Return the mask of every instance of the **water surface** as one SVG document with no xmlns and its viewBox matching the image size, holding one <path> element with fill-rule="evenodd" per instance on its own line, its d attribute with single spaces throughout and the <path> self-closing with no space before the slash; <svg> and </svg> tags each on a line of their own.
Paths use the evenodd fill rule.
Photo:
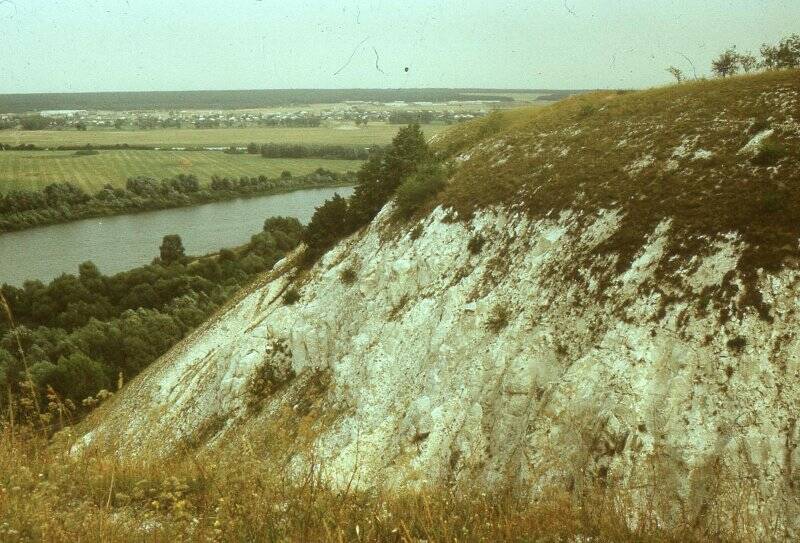
<svg viewBox="0 0 800 543">
<path fill-rule="evenodd" d="M 77 274 L 78 264 L 88 260 L 94 261 L 102 273 L 109 275 L 149 263 L 158 255 L 162 237 L 167 234 L 177 234 L 181 236 L 187 255 L 199 255 L 242 244 L 248 241 L 252 235 L 262 230 L 265 218 L 278 215 L 294 217 L 306 224 L 317 206 L 337 192 L 343 196 L 349 196 L 353 189 L 348 187 L 299 190 L 288 193 L 205 204 L 198 206 L 84 220 L 0 234 L 0 282 L 18 286 L 28 279 L 38 279 L 46 282 L 64 273 Z"/>
</svg>

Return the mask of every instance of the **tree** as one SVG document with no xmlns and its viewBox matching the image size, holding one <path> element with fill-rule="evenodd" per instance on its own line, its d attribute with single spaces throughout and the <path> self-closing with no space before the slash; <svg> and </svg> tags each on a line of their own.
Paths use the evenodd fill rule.
<svg viewBox="0 0 800 543">
<path fill-rule="evenodd" d="M 160 257 L 162 262 L 167 265 L 174 263 L 185 257 L 185 252 L 180 235 L 175 234 L 174 234 L 164 236 L 160 248 Z"/>
<path fill-rule="evenodd" d="M 784 69 L 800 67 L 800 35 L 794 34 L 789 37 L 782 39 L 777 45 L 771 46 L 764 43 L 760 50 L 763 59 L 762 66 L 768 69 Z"/>
<path fill-rule="evenodd" d="M 739 56 L 734 47 L 732 47 L 720 54 L 712 63 L 712 70 L 715 75 L 724 78 L 736 74 L 739 68 Z"/>
<path fill-rule="evenodd" d="M 304 240 L 314 255 L 322 253 L 340 238 L 348 233 L 348 205 L 346 200 L 336 193 L 333 198 L 325 201 L 321 206 L 317 207 L 304 233 Z"/>
<path fill-rule="evenodd" d="M 750 53 L 744 53 L 738 55 L 738 63 L 742 70 L 746 73 L 748 73 L 752 71 L 758 66 L 758 62 L 755 56 Z"/>
<path fill-rule="evenodd" d="M 118 130 L 122 128 L 125 124 L 126 123 L 125 119 L 120 118 L 116 118 L 114 122 L 114 128 Z"/>
<path fill-rule="evenodd" d="M 441 167 L 438 163 L 432 162 L 420 167 L 418 171 L 404 180 L 398 188 L 396 192 L 398 211 L 402 214 L 407 216 L 412 214 L 417 208 L 429 198 L 439 192 L 445 185 L 445 176 Z"/>
<path fill-rule="evenodd" d="M 384 152 L 374 152 L 358 172 L 358 184 L 351 199 L 350 213 L 352 226 L 356 228 L 370 222 L 391 197 L 403 179 L 415 172 L 419 164 L 426 162 L 431 155 L 419 125 L 413 124 L 399 130 L 392 143 Z"/>
<path fill-rule="evenodd" d="M 81 131 L 86 131 L 87 129 L 87 125 L 82 121 L 78 121 L 75 125 L 76 130 Z"/>
<path fill-rule="evenodd" d="M 58 360 L 54 370 L 48 372 L 47 383 L 63 396 L 79 401 L 92 395 L 101 389 L 106 389 L 110 387 L 110 380 L 106 374 L 102 364 L 80 353 L 73 353 L 67 357 L 63 357 Z"/>
<path fill-rule="evenodd" d="M 683 82 L 685 78 L 683 71 L 678 68 L 674 66 L 670 66 L 667 70 L 676 80 L 679 83 Z"/>
<path fill-rule="evenodd" d="M 40 115 L 32 115 L 21 118 L 20 122 L 22 129 L 27 130 L 42 130 L 48 128 L 50 124 L 50 120 L 47 118 Z"/>
</svg>

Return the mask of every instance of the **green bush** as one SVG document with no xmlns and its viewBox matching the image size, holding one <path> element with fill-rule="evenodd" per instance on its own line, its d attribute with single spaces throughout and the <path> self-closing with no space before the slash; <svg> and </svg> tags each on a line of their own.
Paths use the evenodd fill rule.
<svg viewBox="0 0 800 543">
<path fill-rule="evenodd" d="M 445 185 L 445 176 L 441 166 L 437 163 L 429 163 L 420 167 L 418 171 L 404 180 L 400 185 L 396 192 L 397 206 L 399 212 L 404 215 L 409 216 L 427 200 L 441 190 Z"/>
<path fill-rule="evenodd" d="M 486 240 L 482 235 L 478 233 L 473 236 L 468 243 L 467 247 L 469 252 L 474 255 L 479 254 Z"/>
<path fill-rule="evenodd" d="M 357 278 L 357 274 L 354 268 L 351 266 L 341 271 L 340 275 L 340 279 L 344 285 L 351 285 L 355 282 Z"/>
<path fill-rule="evenodd" d="M 788 154 L 788 149 L 780 143 L 770 139 L 763 142 L 760 146 L 757 153 L 751 160 L 752 163 L 759 166 L 769 166 L 773 165 Z"/>
<path fill-rule="evenodd" d="M 486 326 L 488 330 L 494 333 L 498 333 L 509 324 L 511 313 L 505 306 L 495 305 L 486 323 Z"/>
<path fill-rule="evenodd" d="M 295 288 L 291 288 L 284 293 L 283 301 L 285 305 L 292 305 L 300 300 L 300 295 L 299 291 Z"/>
<path fill-rule="evenodd" d="M 594 114 L 597 110 L 596 106 L 587 103 L 582 106 L 577 116 L 582 119 L 590 116 Z"/>
</svg>

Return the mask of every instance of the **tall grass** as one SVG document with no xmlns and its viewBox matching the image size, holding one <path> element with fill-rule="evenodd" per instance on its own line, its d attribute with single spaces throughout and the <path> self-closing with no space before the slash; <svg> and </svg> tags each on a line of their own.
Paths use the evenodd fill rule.
<svg viewBox="0 0 800 543">
<path fill-rule="evenodd" d="M 761 541 L 754 533 L 732 534 L 700 527 L 691 522 L 668 527 L 659 524 L 657 511 L 635 512 L 629 500 L 607 488 L 591 488 L 578 493 L 554 489 L 532 502 L 513 492 L 457 491 L 445 488 L 409 492 L 333 490 L 323 485 L 320 466 L 311 466 L 304 475 L 289 481 L 284 464 L 266 456 L 260 446 L 243 446 L 238 453 L 217 457 L 186 455 L 183 459 L 166 462 L 143 458 L 122 463 L 112 455 L 86 455 L 73 458 L 66 453 L 68 440 L 59 434 L 54 445 L 37 436 L 21 439 L 6 432 L 0 448 L 0 540 L 47 541 L 310 541 L 476 542 L 483 541 L 555 542 L 560 541 L 626 542 Z M 636 527 L 630 520 L 639 518 Z"/>
</svg>

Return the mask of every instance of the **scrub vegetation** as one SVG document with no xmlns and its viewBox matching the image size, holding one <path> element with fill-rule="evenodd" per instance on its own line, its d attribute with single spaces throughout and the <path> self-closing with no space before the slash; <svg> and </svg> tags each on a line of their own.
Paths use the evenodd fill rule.
<svg viewBox="0 0 800 543">
<path fill-rule="evenodd" d="M 742 290 L 741 305 L 754 307 L 765 320 L 771 319 L 769 307 L 754 288 L 760 270 L 774 271 L 798 255 L 797 241 L 800 236 L 800 85 L 800 70 L 790 69 L 709 81 L 690 82 L 634 93 L 599 92 L 573 97 L 546 108 L 499 112 L 475 122 L 455 127 L 433 145 L 438 158 L 459 165 L 441 194 L 427 205 L 452 207 L 462 220 L 489 206 L 500 205 L 525 212 L 533 218 L 553 217 L 570 210 L 579 212 L 584 219 L 603 210 L 616 210 L 621 217 L 620 228 L 583 262 L 572 263 L 589 269 L 606 256 L 616 259 L 618 272 L 629 268 L 639 249 L 660 222 L 669 222 L 672 240 L 659 264 L 665 280 L 680 281 L 680 268 L 695 255 L 706 255 L 715 241 L 737 231 L 744 250 L 738 265 L 744 284 L 739 287 L 728 277 L 724 289 Z"/>
</svg>

